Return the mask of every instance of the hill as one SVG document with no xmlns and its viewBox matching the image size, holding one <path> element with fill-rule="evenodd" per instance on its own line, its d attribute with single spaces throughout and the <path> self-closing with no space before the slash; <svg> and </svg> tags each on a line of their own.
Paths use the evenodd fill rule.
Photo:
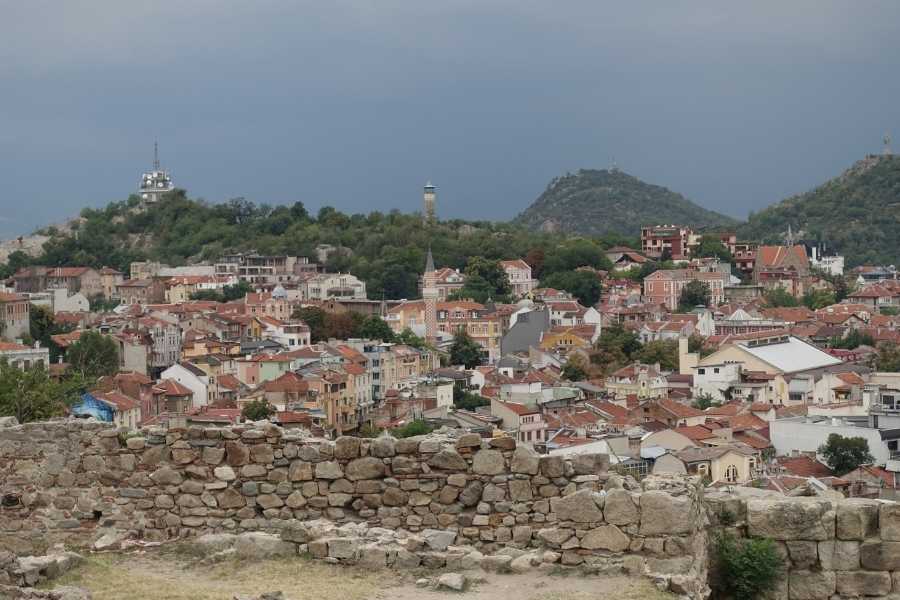
<svg viewBox="0 0 900 600">
<path fill-rule="evenodd" d="M 547 230 L 588 235 L 603 235 L 612 233 L 632 237 L 639 235 L 641 225 L 648 224 L 677 223 L 699 228 L 724 226 L 731 227 L 737 223 L 734 219 L 699 206 L 683 196 L 664 187 L 650 184 L 619 170 L 584 170 L 553 179 L 544 193 L 513 221 L 535 230 Z"/>
<path fill-rule="evenodd" d="M 29 253 L 19 250 L 10 253 L 5 265 L 0 262 L 0 277 L 6 277 L 28 264 L 55 266 L 110 266 L 128 273 L 130 261 L 153 260 L 175 266 L 201 261 L 212 262 L 231 252 L 253 252 L 316 257 L 319 246 L 325 245 L 338 249 L 329 254 L 325 265 L 330 272 L 351 272 L 366 281 L 369 298 L 412 298 L 418 296 L 418 278 L 424 267 L 427 250 L 431 247 L 437 266 L 464 269 L 476 255 L 492 261 L 528 257 L 535 266 L 535 275 L 572 270 L 580 266 L 610 268 L 601 249 L 620 243 L 619 239 L 599 240 L 570 240 L 562 233 L 535 233 L 515 224 L 449 220 L 424 227 L 420 214 L 404 214 L 397 211 L 349 215 L 327 206 L 310 215 L 300 201 L 288 206 L 258 205 L 239 198 L 218 205 L 190 199 L 184 190 L 175 190 L 158 203 L 146 206 L 135 196 L 99 209 L 87 208 L 64 227 L 48 227 L 38 232 L 44 241 L 39 251 Z"/>
<path fill-rule="evenodd" d="M 863 264 L 896 264 L 900 258 L 900 155 L 871 155 L 853 165 L 839 176 L 808 192 L 793 196 L 750 216 L 747 223 L 739 227 L 740 238 L 772 242 L 782 240 L 789 224 L 796 237 L 824 240 L 845 256 L 848 267 Z"/>
</svg>

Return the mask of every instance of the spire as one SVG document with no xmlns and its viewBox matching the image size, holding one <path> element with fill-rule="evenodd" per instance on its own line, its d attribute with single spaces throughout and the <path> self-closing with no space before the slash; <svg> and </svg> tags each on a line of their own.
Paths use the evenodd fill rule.
<svg viewBox="0 0 900 600">
<path fill-rule="evenodd" d="M 794 244 L 794 239 L 791 226 L 789 222 L 787 234 L 787 245 L 789 246 L 793 246 Z"/>
<path fill-rule="evenodd" d="M 153 165 L 154 171 L 159 171 L 160 169 L 160 165 L 158 155 L 158 141 L 154 140 L 154 161 Z"/>
<path fill-rule="evenodd" d="M 435 270 L 434 262 L 431 247 L 429 245 L 426 261 L 425 273 L 429 273 L 434 272 Z"/>
</svg>

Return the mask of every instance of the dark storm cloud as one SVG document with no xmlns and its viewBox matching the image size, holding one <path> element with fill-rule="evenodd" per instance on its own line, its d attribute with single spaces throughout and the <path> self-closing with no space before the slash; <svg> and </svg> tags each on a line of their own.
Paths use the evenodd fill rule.
<svg viewBox="0 0 900 600">
<path fill-rule="evenodd" d="M 82 2 L 1 2 L 0 42 L 0 235 L 19 233 L 75 213 L 80 207 L 125 198 L 151 160 L 153 139 L 159 137 L 163 162 L 191 194 L 216 201 L 238 196 L 269 203 L 304 201 L 312 210 L 329 203 L 347 212 L 419 208 L 421 185 L 429 178 L 438 185 L 440 215 L 504 220 L 529 205 L 553 176 L 582 167 L 606 167 L 613 158 L 627 171 L 680 192 L 706 206 L 738 216 L 821 182 L 868 152 L 876 151 L 886 129 L 900 134 L 900 2 L 525 2 L 521 1 L 367 2 L 86 1 Z"/>
</svg>

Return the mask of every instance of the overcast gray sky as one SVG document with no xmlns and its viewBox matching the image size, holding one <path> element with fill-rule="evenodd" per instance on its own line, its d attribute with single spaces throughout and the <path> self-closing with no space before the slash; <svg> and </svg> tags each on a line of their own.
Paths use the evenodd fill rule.
<svg viewBox="0 0 900 600">
<path fill-rule="evenodd" d="M 422 184 L 429 178 L 439 187 L 438 210 L 442 217 L 505 219 L 514 216 L 538 196 L 551 178 L 570 169 L 608 167 L 613 157 L 623 170 L 682 193 L 705 206 L 739 216 L 822 182 L 868 152 L 879 152 L 884 132 L 892 131 L 900 144 L 900 1 L 875 1 L 629 2 L 520 0 L 247 2 L 224 0 L 85 1 L 0 0 L 0 235 L 11 236 L 128 195 L 152 160 L 153 138 L 159 138 L 162 162 L 191 195 L 217 201 L 239 196 L 269 204 L 302 200 L 313 212 L 326 203 L 348 212 L 420 208 Z"/>
</svg>

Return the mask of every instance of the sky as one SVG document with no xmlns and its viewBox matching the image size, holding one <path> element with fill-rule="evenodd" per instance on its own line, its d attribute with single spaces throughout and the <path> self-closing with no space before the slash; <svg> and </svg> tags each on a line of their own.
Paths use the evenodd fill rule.
<svg viewBox="0 0 900 600">
<path fill-rule="evenodd" d="M 152 2 L 0 0 L 0 238 L 22 234 L 135 192 L 141 173 L 152 165 L 154 139 L 159 141 L 161 163 L 191 196 L 216 202 L 238 197 L 273 204 L 301 201 L 313 212 L 327 204 L 346 212 L 420 210 L 423 184 L 437 184 L 439 217 L 506 220 L 525 209 L 556 175 L 582 168 L 606 168 L 612 164 L 649 182 L 667 186 L 702 205 L 738 217 L 825 181 L 868 153 L 880 152 L 884 133 L 892 132 L 900 148 L 900 2 L 893 0 L 692 1 L 688 2 L 576 0 L 317 1 L 156 0 Z"/>
</svg>

